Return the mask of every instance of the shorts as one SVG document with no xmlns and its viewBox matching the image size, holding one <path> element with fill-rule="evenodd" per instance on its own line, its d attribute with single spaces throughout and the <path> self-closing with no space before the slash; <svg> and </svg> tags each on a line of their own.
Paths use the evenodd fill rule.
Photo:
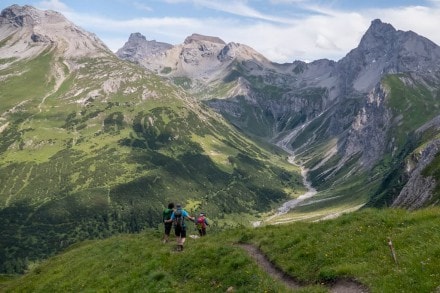
<svg viewBox="0 0 440 293">
<path fill-rule="evenodd" d="M 165 235 L 169 236 L 171 231 L 172 225 L 174 224 L 170 223 L 164 223 L 165 231 Z"/>
<path fill-rule="evenodd" d="M 175 229 L 175 234 L 177 237 L 186 238 L 186 227 L 184 227 L 176 226 Z"/>
</svg>

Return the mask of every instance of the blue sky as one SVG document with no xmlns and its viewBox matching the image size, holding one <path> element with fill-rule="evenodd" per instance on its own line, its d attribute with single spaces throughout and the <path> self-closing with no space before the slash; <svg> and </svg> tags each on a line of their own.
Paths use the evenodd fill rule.
<svg viewBox="0 0 440 293">
<path fill-rule="evenodd" d="M 440 0 L 280 0 L 109 0 L 0 0 L 0 10 L 12 4 L 31 5 L 40 9 L 51 9 L 62 13 L 70 20 L 79 26 L 97 35 L 111 50 L 115 51 L 124 45 L 131 33 L 140 32 L 149 40 L 155 40 L 175 44 L 181 44 L 187 35 L 195 33 L 221 37 L 225 42 L 235 42 L 249 45 L 274 62 L 291 62 L 295 60 L 311 61 L 323 58 L 338 60 L 344 56 L 357 45 L 373 19 L 379 18 L 384 22 L 391 23 L 397 30 L 411 30 L 440 44 Z"/>
</svg>

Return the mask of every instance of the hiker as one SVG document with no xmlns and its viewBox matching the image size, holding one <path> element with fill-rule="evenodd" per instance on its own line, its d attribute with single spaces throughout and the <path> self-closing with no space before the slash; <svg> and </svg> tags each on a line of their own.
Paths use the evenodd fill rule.
<svg viewBox="0 0 440 293">
<path fill-rule="evenodd" d="M 206 213 L 202 212 L 201 212 L 198 218 L 197 217 L 196 225 L 198 232 L 201 237 L 206 235 L 206 226 L 209 226 L 209 224 L 206 217 Z"/>
<path fill-rule="evenodd" d="M 171 219 L 167 221 L 170 222 L 174 223 L 175 232 L 177 243 L 177 250 L 179 251 L 183 251 L 183 247 L 186 237 L 186 232 L 185 217 L 195 223 L 195 219 L 189 215 L 187 211 L 182 208 L 180 204 L 176 204 L 176 210 L 172 213 L 171 218 Z"/>
<path fill-rule="evenodd" d="M 174 212 L 174 203 L 170 202 L 167 208 L 163 210 L 163 221 L 165 229 L 164 235 L 163 238 L 163 243 L 167 243 L 168 242 L 172 226 L 172 222 L 170 221 L 172 213 Z"/>
</svg>

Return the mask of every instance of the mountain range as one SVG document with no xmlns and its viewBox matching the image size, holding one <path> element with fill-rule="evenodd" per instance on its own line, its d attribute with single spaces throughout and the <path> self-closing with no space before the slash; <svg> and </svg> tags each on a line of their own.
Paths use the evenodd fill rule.
<svg viewBox="0 0 440 293">
<path fill-rule="evenodd" d="M 292 151 L 298 160 L 307 167 L 313 184 L 320 190 L 354 184 L 361 191 L 355 193 L 365 195 L 369 204 L 378 206 L 389 205 L 413 208 L 438 203 L 438 193 L 435 187 L 435 172 L 421 174 L 430 163 L 435 170 L 434 158 L 438 150 L 437 134 L 438 130 L 440 63 L 440 48 L 429 40 L 410 31 L 406 32 L 398 30 L 376 18 L 363 36 L 358 46 L 337 62 L 325 59 L 307 63 L 299 61 L 283 64 L 273 63 L 248 46 L 235 43 L 227 44 L 218 38 L 193 34 L 186 38 L 183 44 L 163 46 L 159 49 L 139 33 L 131 35 L 127 43 L 116 54 L 121 58 L 133 61 L 181 86 L 221 114 L 244 133 L 279 145 Z"/>
<path fill-rule="evenodd" d="M 397 31 L 389 24 L 374 20 L 358 46 L 339 61 L 319 60 L 309 63 L 299 61 L 283 64 L 274 63 L 245 44 L 226 43 L 217 37 L 194 34 L 186 38 L 183 44 L 174 45 L 148 40 L 139 33 L 133 33 L 123 48 L 114 54 L 94 35 L 85 31 L 55 11 L 41 11 L 29 6 L 14 5 L 3 10 L 0 15 L 0 216 L 2 222 L 0 246 L 0 272 L 21 272 L 32 262 L 57 252 L 78 241 L 161 226 L 161 209 L 170 201 L 182 202 L 192 214 L 203 209 L 221 226 L 245 224 L 275 210 L 280 204 L 305 192 L 300 171 L 302 165 L 319 194 L 294 208 L 292 215 L 361 206 L 421 208 L 439 203 L 438 178 L 440 59 L 440 47 L 413 32 Z M 292 165 L 285 159 L 293 155 L 297 165 Z"/>
</svg>

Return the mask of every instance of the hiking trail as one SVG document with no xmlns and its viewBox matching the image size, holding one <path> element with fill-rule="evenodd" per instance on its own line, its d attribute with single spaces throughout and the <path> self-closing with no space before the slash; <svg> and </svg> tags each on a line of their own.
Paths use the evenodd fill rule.
<svg viewBox="0 0 440 293">
<path fill-rule="evenodd" d="M 299 282 L 292 277 L 288 275 L 283 271 L 272 263 L 258 248 L 251 244 L 237 244 L 242 248 L 251 256 L 262 269 L 272 277 L 281 281 L 288 287 L 292 289 L 300 289 L 313 284 L 304 284 Z M 347 279 L 338 279 L 331 283 L 324 284 L 329 290 L 329 292 L 336 293 L 366 293 L 370 291 L 363 285 L 353 280 Z"/>
</svg>

